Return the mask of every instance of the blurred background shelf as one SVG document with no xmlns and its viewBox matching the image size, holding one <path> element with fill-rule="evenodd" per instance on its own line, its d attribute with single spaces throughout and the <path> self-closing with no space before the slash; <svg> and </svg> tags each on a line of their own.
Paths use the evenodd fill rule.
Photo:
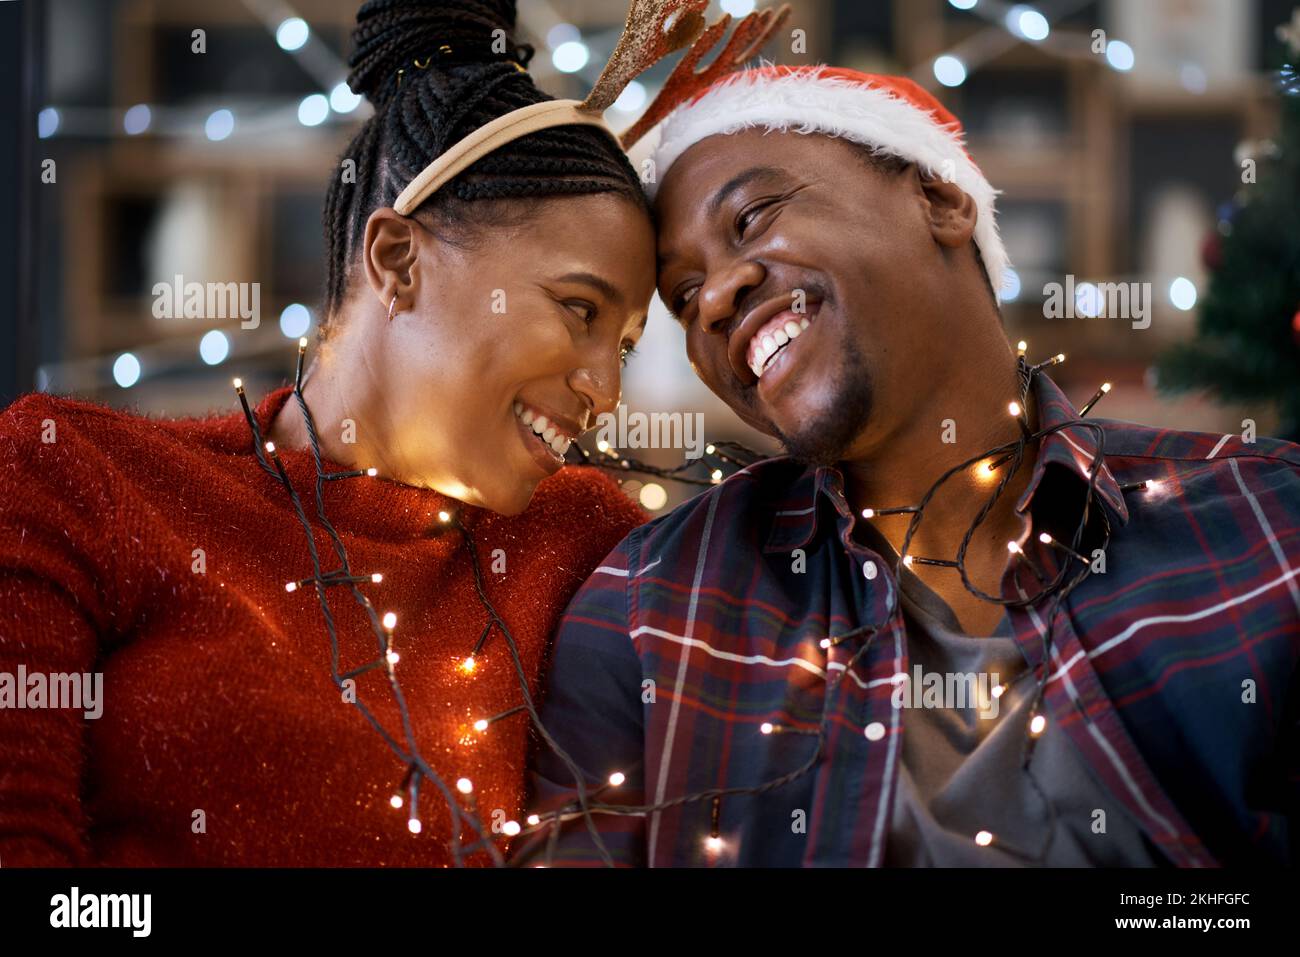
<svg viewBox="0 0 1300 957">
<path fill-rule="evenodd" d="M 293 372 L 293 340 L 315 328 L 324 273 L 320 215 L 326 182 L 355 127 L 370 112 L 341 91 L 356 3 L 339 0 L 19 0 L 28 26 L 20 37 L 36 75 L 9 95 L 26 125 L 20 140 L 35 160 L 54 159 L 58 182 L 22 181 L 30 228 L 16 240 L 30 255 L 30 304 L 8 320 L 16 347 L 0 381 L 0 402 L 38 387 L 159 413 L 184 414 L 231 407 L 230 378 L 239 374 L 254 388 L 276 385 Z M 1269 137 L 1277 125 L 1277 99 L 1266 73 L 1276 25 L 1291 17 L 1292 0 L 1057 0 L 1022 9 L 987 0 L 794 0 L 790 29 L 803 31 L 806 49 L 795 53 L 787 36 L 764 52 L 780 63 L 826 63 L 909 75 L 933 91 L 967 124 L 969 150 L 1001 193 L 998 212 L 1019 285 L 1002 290 L 1007 332 L 1040 356 L 1064 351 L 1071 357 L 1055 377 L 1080 402 L 1105 378 L 1117 386 L 1098 414 L 1210 431 L 1234 429 L 1249 414 L 1266 434 L 1276 421 L 1269 407 L 1220 406 L 1204 396 L 1158 397 L 1150 368 L 1161 349 L 1192 334 L 1196 312 L 1172 305 L 1168 287 L 1177 276 L 1205 289 L 1204 243 L 1241 189 L 1239 154 Z M 531 71 L 555 95 L 584 96 L 614 42 L 626 11 L 625 0 L 518 0 L 523 34 L 538 49 Z M 634 410 L 703 412 L 708 435 L 761 443 L 696 381 L 685 361 L 680 331 L 657 303 L 648 332 L 625 378 L 625 402 Z M 1042 286 L 1070 275 L 1078 280 L 1151 282 L 1155 303 L 1151 328 L 1137 331 L 1124 319 L 1044 319 Z M 191 280 L 258 283 L 262 324 L 153 317 L 153 286 L 178 273 Z M 618 127 L 633 121 L 667 74 L 664 65 L 643 80 L 608 117 Z M 1134 63 L 1123 69 L 1092 50 L 1092 31 L 1129 48 Z M 1039 43 L 1018 33 L 1015 16 L 1039 10 L 1052 33 Z M 200 359 L 199 344 L 212 331 L 225 336 L 227 355 L 213 366 Z M 555 50 L 566 41 L 584 46 L 589 62 L 572 72 Z M 962 81 L 943 85 L 935 61 L 946 55 L 961 60 Z M 125 352 L 138 362 L 139 376 L 127 383 L 112 370 Z M 748 12 L 750 0 L 714 1 L 710 14 Z M 308 39 L 298 48 L 283 22 L 301 17 Z M 670 464 L 682 453 L 646 451 L 642 457 Z M 206 53 L 192 52 L 194 30 L 205 31 Z"/>
</svg>

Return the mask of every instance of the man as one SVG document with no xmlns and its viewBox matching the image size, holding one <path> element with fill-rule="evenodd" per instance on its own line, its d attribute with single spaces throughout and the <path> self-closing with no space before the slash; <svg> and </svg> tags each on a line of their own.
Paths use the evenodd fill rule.
<svg viewBox="0 0 1300 957">
<path fill-rule="evenodd" d="M 756 464 L 627 537 L 574 599 L 556 639 L 543 722 L 585 778 L 579 794 L 569 762 L 546 747 L 534 759 L 539 823 L 528 859 L 557 864 L 847 866 L 1206 866 L 1297 861 L 1297 654 L 1300 650 L 1300 448 L 1281 442 L 1178 432 L 1083 418 L 1045 373 L 1008 346 L 994 296 L 1007 260 L 994 224 L 993 189 L 963 149 L 959 122 L 911 81 L 839 70 L 762 67 L 722 81 L 668 116 L 656 152 L 661 296 L 684 326 L 692 367 L 745 421 L 781 440 L 790 455 Z"/>
</svg>

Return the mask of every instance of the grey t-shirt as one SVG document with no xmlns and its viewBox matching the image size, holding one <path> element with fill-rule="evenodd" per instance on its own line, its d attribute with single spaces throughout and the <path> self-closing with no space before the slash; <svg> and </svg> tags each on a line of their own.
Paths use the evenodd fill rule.
<svg viewBox="0 0 1300 957">
<path fill-rule="evenodd" d="M 885 857 L 886 866 L 932 867 L 1102 866 L 1125 867 L 1168 866 L 1165 858 L 1145 837 L 1123 807 L 1090 774 L 1067 735 L 1050 720 L 1037 739 L 1028 769 L 1021 766 L 1036 681 L 1004 620 L 994 637 L 972 637 L 962 633 L 952 609 L 906 568 L 899 588 L 908 635 L 909 674 L 920 664 L 923 674 L 975 673 L 988 675 L 986 689 L 1000 682 L 1005 688 L 994 708 L 988 699 L 967 701 L 965 707 L 906 707 L 902 713 L 903 749 Z M 982 847 L 974 838 L 981 830 L 993 834 L 992 842 Z M 1104 833 L 1095 831 L 1098 811 L 1104 811 Z M 905 704 L 921 699 L 906 685 Z"/>
</svg>

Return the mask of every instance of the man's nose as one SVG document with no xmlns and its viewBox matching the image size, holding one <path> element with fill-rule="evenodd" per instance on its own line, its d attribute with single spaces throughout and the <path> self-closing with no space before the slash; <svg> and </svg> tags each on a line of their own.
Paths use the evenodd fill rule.
<svg viewBox="0 0 1300 957">
<path fill-rule="evenodd" d="M 761 264 L 752 260 L 737 260 L 708 276 L 699 291 L 699 317 L 701 326 L 706 332 L 725 334 L 744 297 L 764 281 L 765 271 Z"/>
</svg>

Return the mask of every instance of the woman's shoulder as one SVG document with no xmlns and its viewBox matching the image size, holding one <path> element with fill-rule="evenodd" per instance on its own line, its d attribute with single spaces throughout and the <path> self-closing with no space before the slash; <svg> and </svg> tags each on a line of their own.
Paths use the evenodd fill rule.
<svg viewBox="0 0 1300 957">
<path fill-rule="evenodd" d="M 16 481 L 37 481 L 56 487 L 74 480 L 78 485 L 101 484 L 110 474 L 162 468 L 181 449 L 192 451 L 206 445 L 216 452 L 225 444 L 223 436 L 234 427 L 232 417 L 180 418 L 150 417 L 139 412 L 112 407 L 80 398 L 29 392 L 0 411 L 0 450 L 5 460 L 4 474 Z"/>
</svg>

